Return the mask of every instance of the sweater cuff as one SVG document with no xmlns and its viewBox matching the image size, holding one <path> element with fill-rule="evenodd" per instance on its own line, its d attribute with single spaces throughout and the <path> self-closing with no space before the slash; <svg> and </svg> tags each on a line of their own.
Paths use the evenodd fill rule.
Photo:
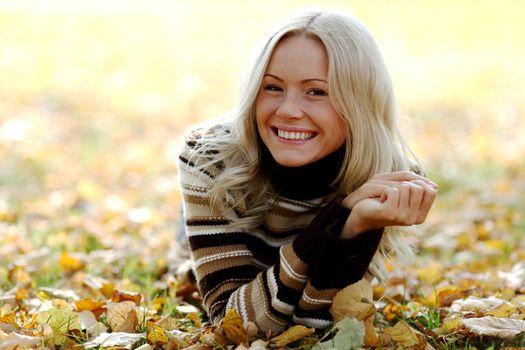
<svg viewBox="0 0 525 350">
<path fill-rule="evenodd" d="M 383 233 L 383 229 L 377 229 L 362 233 L 350 239 L 343 238 L 330 234 L 325 234 L 315 257 L 315 265 L 310 265 L 310 280 L 312 285 L 317 289 L 328 289 L 335 288 L 340 289 L 350 284 L 357 282 L 364 276 L 375 253 L 379 245 Z"/>
<path fill-rule="evenodd" d="M 293 249 L 297 256 L 305 263 L 310 264 L 314 261 L 318 253 L 320 245 L 325 238 L 327 231 L 337 236 L 338 236 L 350 213 L 350 209 L 342 206 L 341 202 L 342 198 L 339 194 L 323 208 L 313 219 L 309 225 L 305 228 L 303 232 L 296 237 L 293 242 Z"/>
</svg>

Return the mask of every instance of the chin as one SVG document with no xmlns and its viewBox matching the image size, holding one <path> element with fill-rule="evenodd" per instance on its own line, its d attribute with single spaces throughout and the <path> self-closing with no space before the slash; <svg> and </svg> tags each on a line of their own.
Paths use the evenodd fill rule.
<svg viewBox="0 0 525 350">
<path fill-rule="evenodd" d="M 309 161 L 302 160 L 296 159 L 291 159 L 289 158 L 279 159 L 277 157 L 276 162 L 282 166 L 289 167 L 300 167 L 308 164 L 312 162 Z"/>
</svg>

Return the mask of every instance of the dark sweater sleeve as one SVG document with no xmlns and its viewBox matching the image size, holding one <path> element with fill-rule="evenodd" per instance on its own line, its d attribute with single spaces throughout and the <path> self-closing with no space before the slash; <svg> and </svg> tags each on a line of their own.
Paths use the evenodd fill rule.
<svg viewBox="0 0 525 350">
<path fill-rule="evenodd" d="M 301 235 L 294 240 L 293 245 L 296 254 L 309 265 L 310 284 L 317 289 L 340 289 L 361 279 L 365 273 L 379 245 L 384 229 L 370 230 L 348 239 L 340 237 L 342 229 L 351 211 L 341 204 L 342 196 L 338 196 L 323 208 Z"/>
<path fill-rule="evenodd" d="M 338 232 L 336 235 L 340 234 L 343 226 L 350 213 L 349 209 L 341 205 L 342 198 L 339 194 L 331 201 L 316 215 L 312 221 L 294 241 L 293 246 L 296 255 L 307 264 L 313 263 L 316 256 L 325 232 Z"/>
</svg>

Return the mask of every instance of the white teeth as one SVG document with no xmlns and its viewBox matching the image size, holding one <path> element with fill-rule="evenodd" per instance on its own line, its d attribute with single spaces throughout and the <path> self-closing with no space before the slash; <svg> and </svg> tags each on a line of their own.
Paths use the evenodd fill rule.
<svg viewBox="0 0 525 350">
<path fill-rule="evenodd" d="M 279 129 L 277 129 L 277 133 L 279 137 L 289 140 L 308 140 L 314 137 L 314 133 L 312 132 L 291 132 Z"/>
</svg>

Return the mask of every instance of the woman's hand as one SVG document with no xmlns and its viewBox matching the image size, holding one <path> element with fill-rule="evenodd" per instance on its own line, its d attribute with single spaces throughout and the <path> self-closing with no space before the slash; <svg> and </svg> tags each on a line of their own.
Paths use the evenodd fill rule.
<svg viewBox="0 0 525 350">
<path fill-rule="evenodd" d="M 424 222 L 437 194 L 437 185 L 433 182 L 412 172 L 402 171 L 376 175 L 355 191 L 344 198 L 342 204 L 352 209 L 351 213 L 344 226 L 342 236 L 348 238 L 369 230 L 389 226 L 407 226 Z"/>
</svg>

